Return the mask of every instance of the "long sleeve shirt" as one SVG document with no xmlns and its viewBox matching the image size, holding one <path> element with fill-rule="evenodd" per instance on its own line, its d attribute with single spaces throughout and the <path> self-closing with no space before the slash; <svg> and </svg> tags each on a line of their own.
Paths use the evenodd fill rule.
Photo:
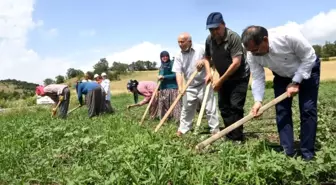
<svg viewBox="0 0 336 185">
<path fill-rule="evenodd" d="M 105 99 L 109 101 L 110 101 L 111 97 L 110 86 L 110 80 L 108 79 L 104 79 L 103 81 L 102 79 L 101 85 L 104 90 L 106 94 Z"/>
<path fill-rule="evenodd" d="M 54 102 L 58 102 L 59 100 L 58 96 L 61 95 L 64 89 L 65 88 L 69 86 L 62 84 L 51 84 L 46 86 L 43 89 L 46 95 L 50 97 Z"/>
<path fill-rule="evenodd" d="M 81 105 L 83 104 L 82 95 L 85 94 L 85 95 L 90 91 L 100 86 L 98 83 L 94 82 L 84 82 L 79 84 L 77 90 L 78 100 Z"/>
<path fill-rule="evenodd" d="M 178 87 L 176 80 L 176 74 L 172 71 L 173 61 L 169 61 L 168 63 L 162 63 L 159 71 L 159 75 L 162 75 L 164 77 L 162 81 L 160 86 L 160 90 L 169 89 L 177 89 Z"/>
<path fill-rule="evenodd" d="M 315 63 L 317 57 L 313 48 L 309 43 L 299 31 L 292 28 L 279 28 L 277 29 L 269 30 L 269 53 L 263 56 L 253 56 L 251 52 L 247 52 L 247 61 L 250 67 L 252 75 L 252 92 L 255 101 L 262 101 L 264 96 L 265 88 L 265 76 L 264 67 L 266 67 L 280 76 L 290 78 L 294 81 L 300 83 L 304 79 L 310 79 L 311 71 Z"/>
<path fill-rule="evenodd" d="M 157 85 L 155 82 L 149 81 L 140 81 L 137 87 L 137 89 L 140 93 L 140 94 L 144 96 L 144 99 L 138 104 L 143 105 L 149 102 L 152 96 L 152 95 L 154 92 Z"/>
</svg>

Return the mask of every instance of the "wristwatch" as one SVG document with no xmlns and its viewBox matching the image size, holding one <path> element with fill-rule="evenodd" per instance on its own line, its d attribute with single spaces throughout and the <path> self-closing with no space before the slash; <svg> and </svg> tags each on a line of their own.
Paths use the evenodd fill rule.
<svg viewBox="0 0 336 185">
<path fill-rule="evenodd" d="M 294 85 L 300 85 L 300 83 L 295 81 L 292 81 L 291 84 Z"/>
</svg>

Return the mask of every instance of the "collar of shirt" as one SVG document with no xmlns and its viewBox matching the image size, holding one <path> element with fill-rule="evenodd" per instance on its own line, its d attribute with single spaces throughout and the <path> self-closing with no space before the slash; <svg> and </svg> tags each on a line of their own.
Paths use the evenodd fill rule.
<svg viewBox="0 0 336 185">
<path fill-rule="evenodd" d="M 222 41 L 220 44 L 227 42 L 228 42 L 228 30 L 230 29 L 226 28 L 225 27 L 225 32 L 223 37 L 221 37 L 221 41 Z M 217 45 L 216 39 L 211 36 L 211 38 L 214 44 L 215 42 Z"/>
</svg>

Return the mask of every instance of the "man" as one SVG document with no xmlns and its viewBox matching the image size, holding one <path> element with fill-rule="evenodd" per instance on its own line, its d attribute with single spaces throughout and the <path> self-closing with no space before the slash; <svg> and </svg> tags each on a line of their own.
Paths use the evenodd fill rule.
<svg viewBox="0 0 336 185">
<path fill-rule="evenodd" d="M 175 58 L 173 67 L 172 71 L 176 73 L 176 78 L 178 86 L 179 93 L 182 93 L 183 87 L 183 76 L 184 74 L 184 79 L 188 81 L 192 73 L 197 70 L 196 65 L 199 63 L 201 63 L 204 57 L 204 49 L 201 47 L 193 45 L 191 37 L 188 33 L 183 33 L 178 36 L 178 43 L 181 49 Z M 205 79 L 210 77 L 210 73 L 203 68 L 199 68 L 198 73 L 188 87 L 187 87 L 185 96 L 183 98 L 183 103 L 181 115 L 180 120 L 180 125 L 177 132 L 177 135 L 180 136 L 184 134 L 190 130 L 192 126 L 192 122 L 195 114 L 198 101 L 202 102 L 206 86 Z M 206 105 L 206 110 L 205 112 L 207 117 L 208 123 L 211 129 L 210 131 L 213 135 L 219 131 L 219 124 L 216 106 L 216 99 L 214 95 L 212 88 L 208 95 L 208 99 Z"/>
<path fill-rule="evenodd" d="M 299 93 L 299 101 L 301 125 L 300 136 L 302 157 L 306 160 L 311 160 L 315 154 L 314 147 L 317 125 L 317 102 L 320 77 L 320 60 L 316 55 L 314 49 L 299 31 L 288 27 L 274 29 L 269 31 L 261 26 L 249 26 L 243 31 L 242 38 L 242 42 L 249 52 L 247 58 L 250 66 L 253 79 L 252 84 L 252 91 L 255 103 L 253 106 L 252 111 L 255 116 L 260 116 L 258 111 L 262 105 L 265 85 L 265 78 L 264 67 L 268 67 L 274 74 L 273 84 L 275 97 L 287 92 L 288 98 L 284 100 L 276 105 L 276 119 L 281 145 L 288 156 L 294 156 L 295 153 L 293 143 L 294 138 L 291 106 L 292 104 L 292 98 L 295 94 Z"/>
<path fill-rule="evenodd" d="M 207 17 L 206 28 L 210 30 L 210 35 L 207 37 L 205 45 L 205 55 L 206 59 L 205 66 L 207 70 L 210 70 L 210 62 L 211 60 L 220 76 L 218 80 L 213 82 L 213 89 L 218 92 L 218 101 L 219 109 L 225 125 L 227 127 L 244 117 L 244 107 L 248 88 L 248 84 L 250 76 L 249 66 L 247 64 L 245 60 L 243 48 L 240 37 L 237 33 L 227 28 L 224 21 L 221 13 L 217 12 L 213 12 Z M 244 140 L 243 131 L 243 126 L 241 126 L 228 133 L 226 137 L 231 140 L 240 142 Z"/>
<path fill-rule="evenodd" d="M 88 71 L 87 71 L 84 76 L 84 80 L 83 78 L 82 82 L 89 82 L 94 81 L 93 78 L 94 80 L 94 76 L 92 72 Z"/>
<path fill-rule="evenodd" d="M 76 86 L 77 96 L 78 94 L 78 100 L 80 105 L 83 106 L 84 102 L 83 104 L 82 96 L 83 94 L 87 95 L 85 97 L 86 103 L 88 107 L 88 114 L 89 118 L 100 115 L 103 110 L 102 109 L 102 104 L 103 98 L 106 98 L 103 95 L 101 86 L 98 83 L 94 82 L 78 82 Z"/>
<path fill-rule="evenodd" d="M 37 86 L 36 89 L 36 94 L 40 96 L 47 96 L 51 98 L 55 103 L 55 107 L 57 105 L 61 97 L 62 98 L 63 98 L 59 106 L 59 117 L 63 119 L 65 119 L 67 116 L 68 109 L 70 101 L 70 91 L 67 85 L 61 84 L 51 84 L 44 87 L 42 86 Z"/>
<path fill-rule="evenodd" d="M 107 75 L 104 71 L 101 75 L 102 76 L 102 80 L 101 85 L 105 93 L 105 107 L 104 105 L 105 112 L 109 113 L 113 113 L 114 111 L 113 107 L 111 105 L 111 98 L 110 85 L 110 81 L 107 77 Z"/>
</svg>

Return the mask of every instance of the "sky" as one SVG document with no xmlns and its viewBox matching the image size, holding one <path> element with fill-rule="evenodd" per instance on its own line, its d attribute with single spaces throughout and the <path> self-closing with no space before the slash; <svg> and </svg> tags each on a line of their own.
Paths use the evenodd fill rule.
<svg viewBox="0 0 336 185">
<path fill-rule="evenodd" d="M 58 75 L 65 75 L 68 68 L 80 69 L 84 71 L 93 70 L 93 65 L 98 62 L 100 58 L 106 58 L 111 65 L 113 61 L 128 63 L 138 60 L 160 61 L 159 55 L 161 51 L 166 50 L 173 56 L 179 51 L 177 40 L 179 33 L 188 32 L 192 35 L 193 43 L 203 45 L 209 32 L 205 27 L 207 16 L 212 12 L 222 12 L 227 27 L 240 34 L 244 28 L 250 25 L 261 25 L 269 29 L 290 24 L 299 27 L 311 44 L 322 44 L 326 41 L 336 41 L 336 5 L 334 0 L 323 0 L 319 2 L 310 0 L 304 1 L 285 0 L 272 2 L 264 0 L 249 1 L 245 0 L 236 1 L 230 0 L 172 0 L 168 1 L 156 0 L 137 1 L 97 0 L 0 0 L 0 79 L 15 79 L 42 84 L 45 78 L 54 78 Z"/>
</svg>

